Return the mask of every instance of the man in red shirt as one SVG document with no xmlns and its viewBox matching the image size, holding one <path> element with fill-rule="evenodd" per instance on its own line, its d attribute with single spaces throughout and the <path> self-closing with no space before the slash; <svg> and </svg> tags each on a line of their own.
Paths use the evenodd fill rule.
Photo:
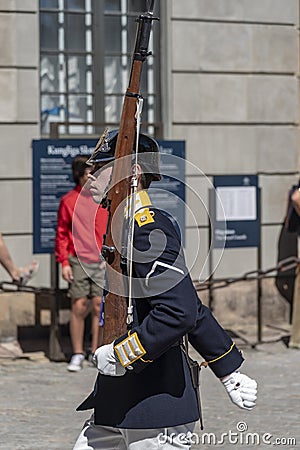
<svg viewBox="0 0 300 450">
<path fill-rule="evenodd" d="M 61 264 L 62 276 L 69 284 L 69 294 L 72 302 L 71 307 L 70 333 L 73 351 L 73 355 L 68 366 L 69 371 L 76 372 L 82 369 L 85 356 L 83 347 L 84 333 L 84 320 L 90 308 L 88 298 L 91 298 L 92 332 L 91 352 L 94 352 L 99 345 L 99 319 L 102 290 L 104 283 L 105 264 L 100 258 L 103 236 L 106 230 L 107 218 L 107 211 L 93 201 L 91 194 L 84 187 L 91 169 L 86 166 L 87 156 L 76 156 L 72 162 L 72 169 L 73 177 L 76 187 L 64 195 L 61 199 L 57 217 L 57 226 L 55 252 L 57 261 Z"/>
</svg>

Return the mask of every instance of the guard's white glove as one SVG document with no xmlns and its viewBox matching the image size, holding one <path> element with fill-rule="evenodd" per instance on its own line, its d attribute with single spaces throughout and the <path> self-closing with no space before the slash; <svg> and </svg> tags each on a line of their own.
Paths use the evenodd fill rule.
<svg viewBox="0 0 300 450">
<path fill-rule="evenodd" d="M 114 343 L 109 344 L 98 347 L 94 354 L 93 360 L 100 373 L 104 375 L 113 376 L 122 376 L 126 373 L 126 369 L 122 366 L 114 352 Z"/>
<path fill-rule="evenodd" d="M 241 408 L 244 409 L 250 410 L 255 407 L 256 403 L 257 395 L 257 385 L 256 381 L 243 374 L 239 372 L 234 372 L 227 376 L 222 378 L 221 380 L 232 402 Z"/>
</svg>

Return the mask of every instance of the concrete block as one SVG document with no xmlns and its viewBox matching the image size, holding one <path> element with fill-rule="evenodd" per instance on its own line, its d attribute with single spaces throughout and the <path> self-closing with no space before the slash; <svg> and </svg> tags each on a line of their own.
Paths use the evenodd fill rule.
<svg viewBox="0 0 300 450">
<path fill-rule="evenodd" d="M 15 122 L 17 119 L 17 104 L 18 100 L 17 85 L 17 71 L 9 69 L 0 69 L 0 90 L 1 94 L 0 99 L 0 122 Z"/>
<path fill-rule="evenodd" d="M 252 127 L 242 126 L 201 126 L 177 125 L 173 127 L 173 135 L 175 139 L 182 139 L 186 140 L 186 158 L 191 164 L 187 164 L 187 175 L 193 174 L 196 175 L 200 170 L 207 174 L 256 173 L 255 144 L 255 131 Z"/>
<path fill-rule="evenodd" d="M 32 182 L 30 181 L 15 180 L 10 182 L 4 181 L 0 181 L 0 204 L 7 205 L 6 208 L 10 210 L 1 216 L 2 233 L 19 233 L 23 232 L 30 233 L 32 229 Z M 21 210 L 23 214 L 19 214 Z"/>
<path fill-rule="evenodd" d="M 8 125 L 0 124 L 0 132 L 1 136 L 0 145 L 0 153 L 5 156 L 0 167 L 0 178 L 19 178 L 17 177 L 25 178 L 32 177 L 32 147 L 31 149 L 32 139 L 40 139 L 40 132 L 38 124 L 36 125 L 24 125 L 20 124 Z"/>
<path fill-rule="evenodd" d="M 42 326 L 51 325 L 51 312 L 48 310 L 42 310 L 41 313 L 41 324 Z"/>
<path fill-rule="evenodd" d="M 35 322 L 35 295 L 31 293 L 11 292 L 1 292 L 0 295 L 1 317 L 0 326 L 0 339 L 8 337 L 13 337 L 17 338 L 17 327 L 22 326 L 33 325 Z"/>
<path fill-rule="evenodd" d="M 173 79 L 173 104 L 172 108 L 173 114 L 173 122 L 180 123 L 219 122 L 245 122 L 247 114 L 246 95 L 247 97 L 247 88 L 244 77 L 227 75 L 220 75 L 188 74 L 174 74 Z"/>
<path fill-rule="evenodd" d="M 209 190 L 213 188 L 211 179 L 203 176 L 186 176 L 186 202 L 187 206 L 186 211 L 186 225 L 190 227 L 194 227 L 200 225 L 208 226 L 208 219 L 209 215 L 208 204 L 208 198 Z"/>
<path fill-rule="evenodd" d="M 262 223 L 270 223 L 275 222 L 279 223 L 283 222 L 286 212 L 287 204 L 288 192 L 290 188 L 297 180 L 296 176 L 286 175 L 279 175 L 281 176 L 274 175 L 270 176 L 266 175 L 261 175 L 259 179 L 261 190 Z"/>
<path fill-rule="evenodd" d="M 257 285 L 256 281 L 250 281 L 248 282 L 240 282 L 232 284 L 228 287 L 219 289 L 213 291 L 213 310 L 214 314 L 223 325 L 228 324 L 236 324 L 237 319 L 242 322 L 245 320 L 254 323 L 257 316 Z"/>
<path fill-rule="evenodd" d="M 4 322 L 9 322 L 10 320 L 10 303 L 11 295 L 5 294 L 7 293 L 0 292 L 0 299 L 1 317 L 1 321 Z M 0 329 L 1 331 L 1 327 Z"/>
<path fill-rule="evenodd" d="M 172 40 L 173 70 L 190 71 L 221 71 L 246 70 L 250 63 L 249 58 L 250 50 L 250 41 L 251 27 L 232 24 L 179 21 L 172 21 Z"/>
<path fill-rule="evenodd" d="M 246 272 L 257 269 L 257 252 L 256 248 L 228 248 L 223 251 L 220 249 L 214 249 L 213 256 L 214 266 L 218 265 L 217 266 L 214 276 L 216 278 L 220 278 L 235 277 L 243 275 Z"/>
<path fill-rule="evenodd" d="M 254 143 L 256 151 L 256 159 L 257 171 L 266 172 L 294 172 L 298 166 L 298 130 L 297 126 L 271 126 L 267 127 L 260 127 L 252 129 L 252 133 L 254 133 Z"/>
<path fill-rule="evenodd" d="M 197 123 L 201 122 L 224 123 L 296 123 L 298 111 L 297 94 L 297 77 L 283 76 L 252 76 L 208 74 L 178 74 L 174 74 L 173 93 L 173 123 Z"/>
<path fill-rule="evenodd" d="M 247 24 L 216 23 L 173 21 L 172 38 L 173 70 L 190 71 L 266 72 L 293 73 L 297 72 L 297 30 L 293 27 L 251 25 Z M 276 58 L 273 57 L 276 52 Z"/>
<path fill-rule="evenodd" d="M 209 276 L 208 261 L 208 253 L 209 249 L 208 236 L 208 230 L 206 229 L 186 228 L 186 239 L 185 254 L 187 266 L 189 269 L 191 276 L 194 281 L 197 281 L 205 279 Z"/>
<path fill-rule="evenodd" d="M 0 341 L 3 340 L 5 341 L 8 338 L 17 338 L 17 328 L 16 324 L 13 323 L 8 321 L 0 320 Z"/>
<path fill-rule="evenodd" d="M 0 122 L 4 122 L 4 123 L 21 121 L 28 122 L 39 122 L 39 95 L 38 70 L 32 70 L 0 69 L 0 90 L 1 94 L 0 101 Z"/>
<path fill-rule="evenodd" d="M 262 250 L 262 269 L 264 270 L 268 269 L 277 265 L 278 249 L 278 242 L 281 229 L 281 225 L 276 225 L 272 226 L 262 226 L 261 232 Z M 273 276 L 277 275 L 274 272 Z"/>
<path fill-rule="evenodd" d="M 251 43 L 252 57 L 251 59 L 253 71 L 291 73 L 297 73 L 298 69 L 298 39 L 296 27 L 268 26 L 262 25 L 251 28 L 252 39 Z"/>
<path fill-rule="evenodd" d="M 186 164 L 186 174 L 198 175 L 200 170 L 207 174 L 236 174 L 264 172 L 293 172 L 297 169 L 298 149 L 298 143 L 297 128 L 290 126 L 261 126 L 257 127 L 251 126 L 194 126 L 188 125 L 174 125 L 172 138 L 186 141 L 186 158 L 191 164 Z"/>
<path fill-rule="evenodd" d="M 262 283 L 263 294 L 262 303 L 262 318 L 264 324 L 272 325 L 278 323 L 282 323 L 284 322 L 289 323 L 289 319 L 290 307 L 289 303 L 279 294 L 275 285 L 275 278 L 270 278 L 268 279 L 264 279 Z"/>
<path fill-rule="evenodd" d="M 24 326 L 30 325 L 34 325 L 35 321 L 35 295 L 30 293 L 20 292 L 15 294 L 11 296 L 10 305 L 10 320 L 17 325 Z"/>
<path fill-rule="evenodd" d="M 235 283 L 225 288 L 214 290 L 213 312 L 217 319 L 221 322 L 223 326 L 232 326 L 234 330 L 243 329 L 245 325 L 254 324 L 257 326 L 257 283 L 254 279 L 253 281 Z M 287 322 L 289 317 L 289 305 L 280 295 L 277 291 L 273 278 L 262 280 L 262 288 L 263 294 L 261 299 L 262 305 L 262 317 L 263 325 L 275 325 L 283 322 Z"/>
<path fill-rule="evenodd" d="M 273 23 L 296 24 L 298 19 L 298 10 L 299 6 L 297 0 L 284 1 L 280 0 L 228 0 L 224 1 L 216 0 L 190 0 L 187 2 L 182 2 L 182 0 L 173 0 L 173 7 L 172 14 L 174 18 L 201 19 L 239 21 L 262 22 Z"/>
<path fill-rule="evenodd" d="M 26 66 L 37 67 L 38 71 L 39 59 L 39 14 L 16 14 L 15 18 L 16 52 L 16 65 L 26 67 Z M 30 30 L 30 33 L 27 31 Z"/>
<path fill-rule="evenodd" d="M 297 77 L 279 76 L 275 77 L 263 76 L 256 77 L 250 76 L 247 81 L 247 96 L 246 100 L 248 109 L 247 119 L 246 120 L 250 122 L 259 122 L 263 123 L 267 122 L 282 123 L 292 123 L 296 124 L 298 120 Z"/>
<path fill-rule="evenodd" d="M 38 70 L 18 70 L 17 87 L 18 98 L 17 99 L 17 117 L 18 121 L 31 122 L 39 122 L 40 118 L 39 91 L 39 75 Z"/>
<path fill-rule="evenodd" d="M 0 0 L 0 10 L 3 11 L 23 11 L 34 12 L 38 12 L 39 8 L 39 4 L 38 0 L 22 0 L 22 3 L 18 0 Z"/>
<path fill-rule="evenodd" d="M 37 68 L 39 61 L 39 38 L 38 34 L 39 30 L 38 15 L 32 14 L 8 14 L 0 13 L 0 44 L 1 48 L 0 55 L 0 66 L 36 66 Z M 27 33 L 29 29 L 31 33 Z"/>
<path fill-rule="evenodd" d="M 0 66 L 9 66 L 15 64 L 16 44 L 15 35 L 15 19 L 14 15 L 10 14 L 6 14 L 0 13 Z"/>
</svg>

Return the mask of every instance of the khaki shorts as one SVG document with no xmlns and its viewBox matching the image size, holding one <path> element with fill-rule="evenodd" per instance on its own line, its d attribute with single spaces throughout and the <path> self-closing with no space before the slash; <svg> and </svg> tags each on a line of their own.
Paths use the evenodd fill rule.
<svg viewBox="0 0 300 450">
<path fill-rule="evenodd" d="M 75 299 L 87 296 L 94 297 L 98 296 L 102 296 L 102 291 L 104 286 L 105 278 L 105 269 L 100 269 L 100 262 L 92 263 L 84 263 L 80 262 L 78 258 L 73 256 L 69 256 L 69 262 L 72 269 L 73 275 L 73 281 L 70 285 L 68 293 L 71 298 Z"/>
</svg>

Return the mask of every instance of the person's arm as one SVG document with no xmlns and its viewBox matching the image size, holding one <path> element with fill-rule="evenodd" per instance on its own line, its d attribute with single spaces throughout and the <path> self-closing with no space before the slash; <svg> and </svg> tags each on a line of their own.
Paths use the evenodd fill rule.
<svg viewBox="0 0 300 450">
<path fill-rule="evenodd" d="M 71 267 L 69 263 L 68 257 L 69 237 L 69 231 L 71 224 L 71 220 L 68 209 L 63 199 L 62 198 L 59 208 L 57 216 L 57 226 L 55 244 L 55 254 L 57 262 L 61 263 L 62 269 L 62 276 L 67 282 L 71 283 L 73 280 L 73 275 Z"/>
<path fill-rule="evenodd" d="M 0 263 L 8 273 L 11 277 L 13 282 L 16 282 L 21 285 L 25 285 L 35 275 L 39 268 L 39 264 L 37 261 L 33 261 L 33 262 L 24 267 L 17 267 L 14 262 L 3 240 L 2 234 L 0 232 Z"/>
<path fill-rule="evenodd" d="M 11 277 L 13 281 L 18 281 L 20 277 L 20 269 L 15 265 L 11 256 L 3 240 L 2 234 L 0 232 L 0 262 L 1 264 Z"/>
</svg>

